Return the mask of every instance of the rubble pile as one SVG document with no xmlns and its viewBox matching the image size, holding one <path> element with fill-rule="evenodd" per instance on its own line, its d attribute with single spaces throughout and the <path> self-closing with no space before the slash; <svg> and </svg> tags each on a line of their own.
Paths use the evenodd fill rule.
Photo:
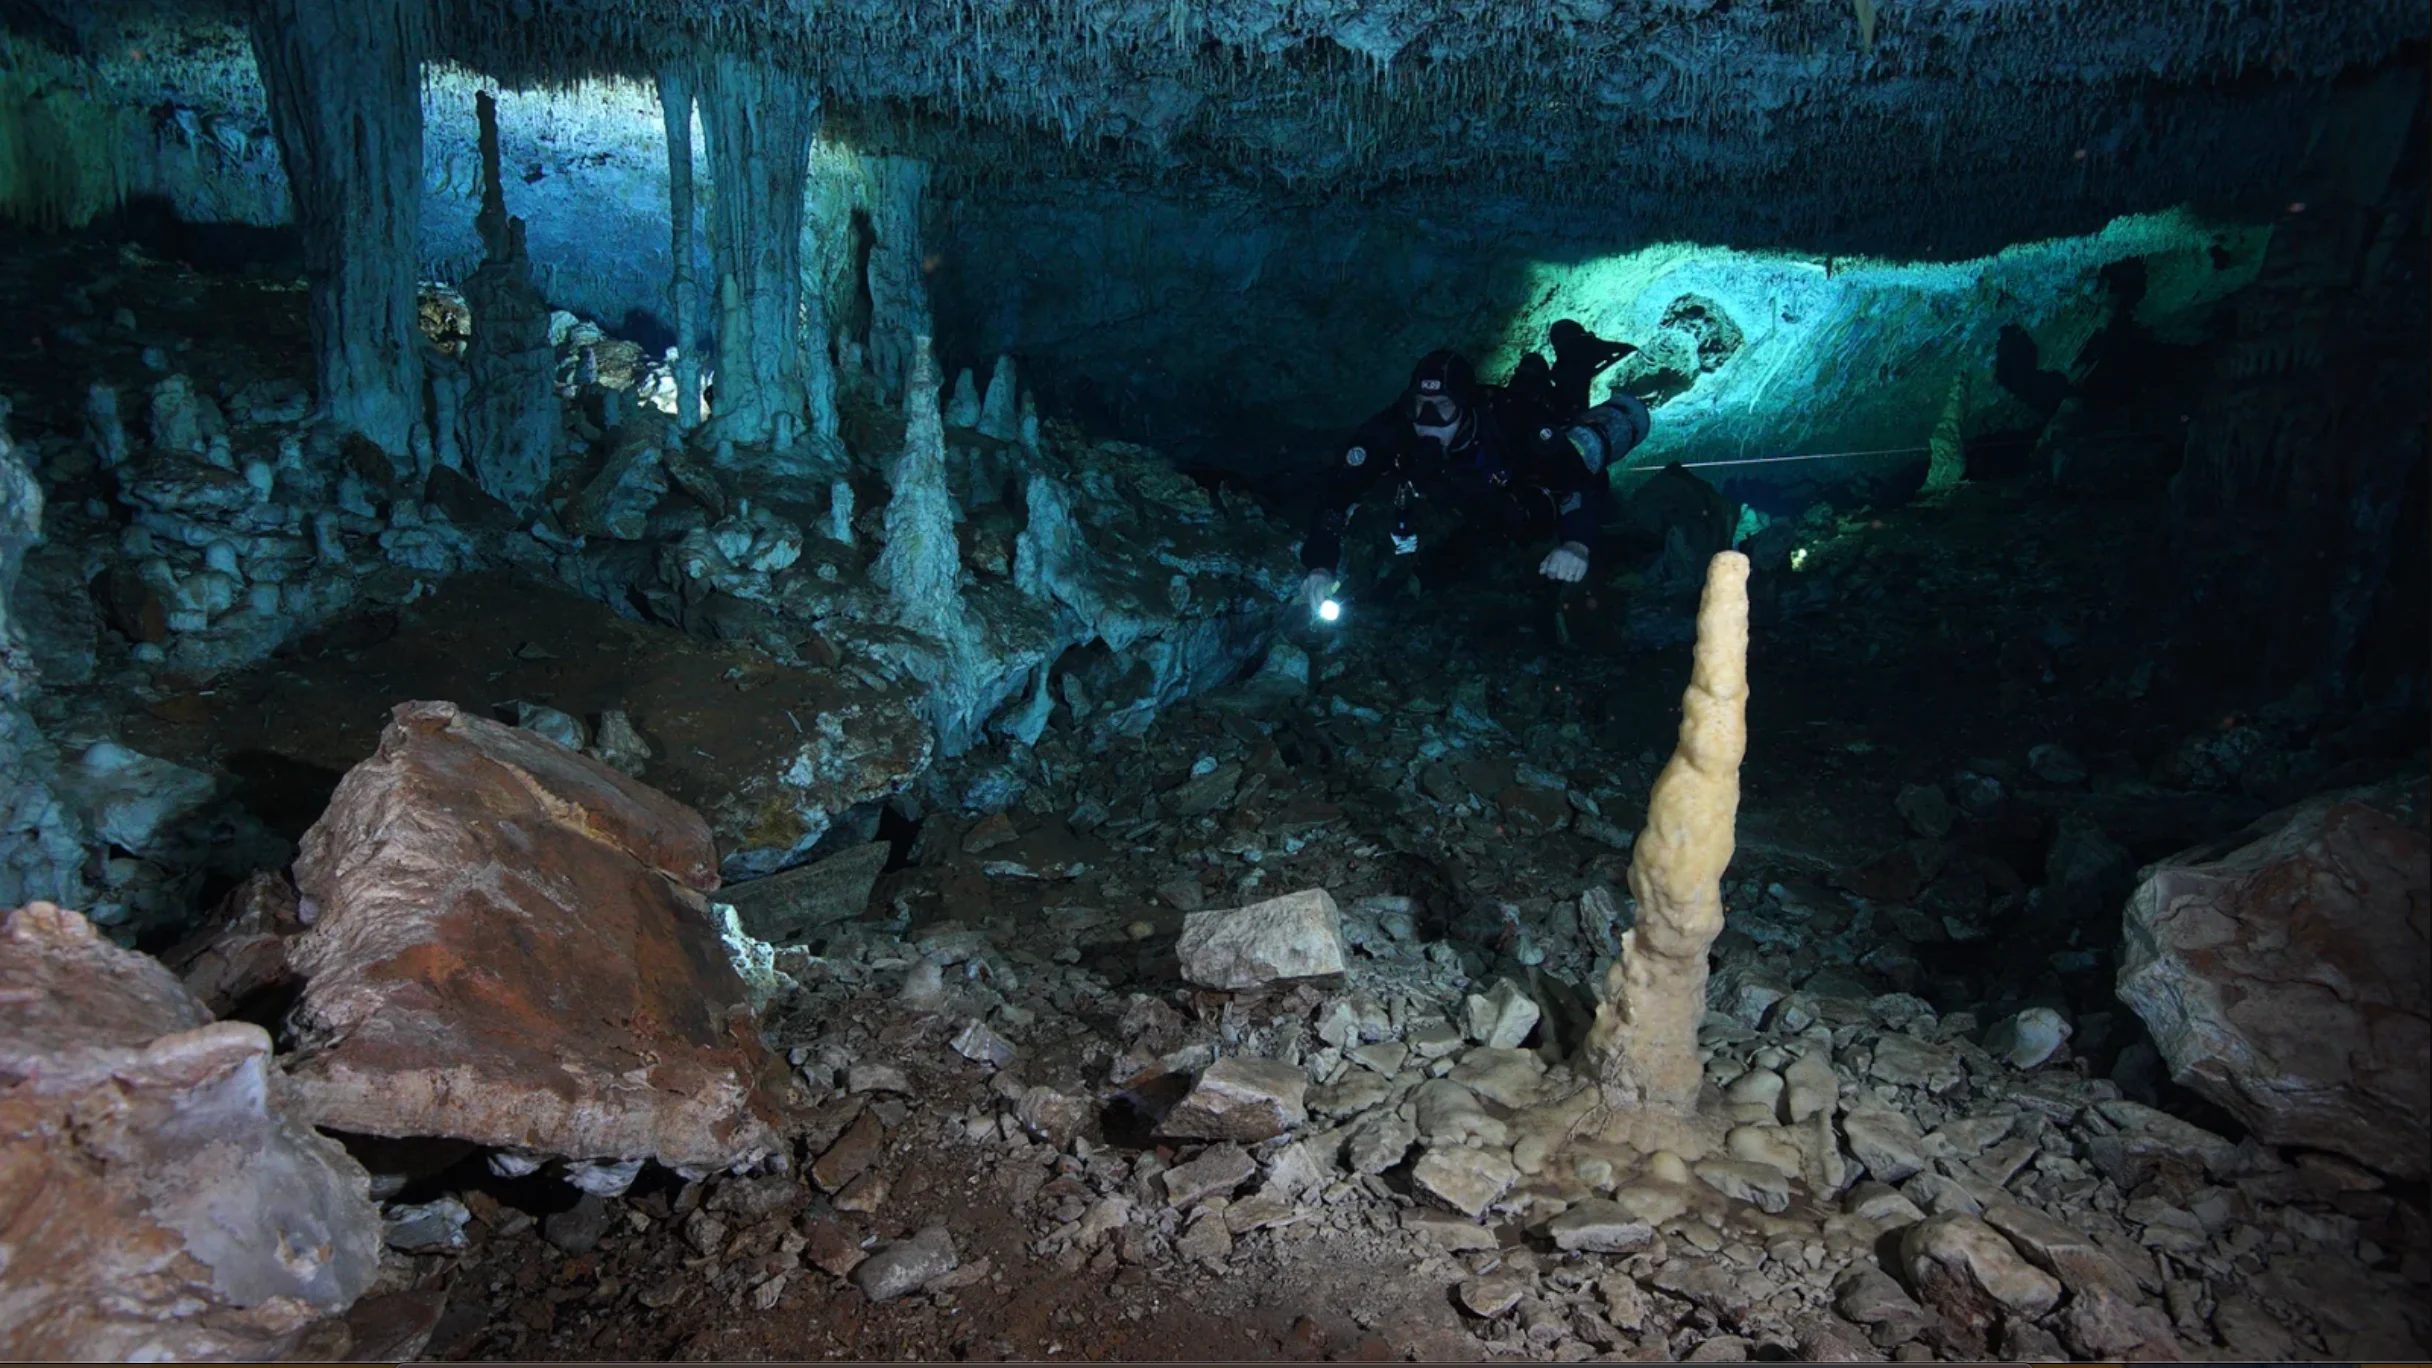
<svg viewBox="0 0 2432 1368">
<path fill-rule="evenodd" d="M 1543 737 L 1580 775 L 1481 764 L 1465 742 L 1512 735 L 1530 692 L 1468 688 L 1432 708 L 1433 670 L 1336 652 L 1335 691 L 1279 705 L 1256 680 L 1172 711 L 1093 767 L 1053 728 L 1022 764 L 980 753 L 940 765 L 935 783 L 993 792 L 996 813 L 933 812 L 898 870 L 872 845 L 810 867 L 823 911 L 772 922 L 771 964 L 797 986 L 773 999 L 764 1027 L 810 1096 L 812 1115 L 784 1172 L 652 1181 L 536 1219 L 467 1191 L 460 1235 L 490 1268 L 573 1260 L 572 1294 L 504 1291 L 457 1353 L 535 1353 L 654 1343 L 705 1305 L 776 1317 L 858 1293 L 904 1334 L 946 1334 L 956 1315 L 1044 1275 L 1103 1283 L 1120 1297 L 1222 1298 L 1222 1286 L 1294 1286 L 1369 1264 L 1444 1293 L 1477 1351 L 1547 1358 L 2360 1356 L 2420 1343 L 2413 1299 L 2431 1273 L 2422 1208 L 2385 1176 L 2336 1154 L 2232 1138 L 2163 1110 L 2132 1049 L 2105 1075 L 2088 1067 L 2127 1026 L 2071 1003 L 1989 1013 L 1936 1002 L 1950 976 L 1921 970 L 1922 885 L 1897 886 L 1858 851 L 1833 872 L 1763 849 L 1735 869 L 1698 1056 L 1730 1136 L 1721 1153 L 1630 1165 L 1555 1153 L 1529 1116 L 1575 1092 L 1596 972 L 1634 911 L 1616 886 L 1652 765 L 1603 760 L 1585 723 Z M 1534 789 L 1562 798 L 1559 820 L 1520 828 Z"/>
<path fill-rule="evenodd" d="M 2411 1342 L 2404 1278 L 2366 1263 L 2422 1234 L 2412 1209 L 2344 1162 L 2291 1164 L 2119 1097 L 2108 1081 L 2013 1068 L 1969 1039 L 1976 1023 L 1902 997 L 1796 1001 L 1763 1031 L 1711 1022 L 1700 1051 L 1739 1122 L 1729 1160 L 1556 1170 L 1508 1129 L 1517 1112 L 1576 1083 L 1534 1052 L 1483 1044 L 1448 1000 L 1324 979 L 1231 994 L 1127 992 L 1088 965 L 1101 935 L 1070 916 L 1009 946 L 953 923 L 908 935 L 856 930 L 791 963 L 805 990 L 771 1024 L 819 1104 L 798 1176 L 706 1180 L 525 1233 L 587 1257 L 597 1288 L 548 1324 L 558 1348 L 638 1307 L 680 1319 L 688 1306 L 767 1310 L 851 1283 L 876 1303 L 916 1294 L 935 1316 L 967 1289 L 1019 1271 L 963 1259 L 927 1204 L 899 1219 L 905 1195 L 944 1180 L 1027 1228 L 1026 1257 L 1064 1274 L 1169 1285 L 1184 1265 L 1262 1281 L 1313 1260 L 1389 1260 L 1454 1295 L 1487 1351 L 1568 1362 L 1615 1353 L 1729 1360 L 1776 1353 L 1828 1357 L 2348 1355 Z M 1810 1187 L 1793 1127 L 1816 1119 L 1834 1146 L 1831 1181 Z M 1213 1090 L 1233 1099 L 1236 1127 L 1212 1136 L 1192 1100 Z M 486 1352 L 518 1352 L 530 1341 L 502 1314 Z"/>
</svg>

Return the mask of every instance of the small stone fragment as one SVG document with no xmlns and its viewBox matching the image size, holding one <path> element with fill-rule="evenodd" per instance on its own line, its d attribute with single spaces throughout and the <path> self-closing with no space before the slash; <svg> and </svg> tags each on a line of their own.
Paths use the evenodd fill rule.
<svg viewBox="0 0 2432 1368">
<path fill-rule="evenodd" d="M 1515 1050 L 1537 1026 L 1542 1008 L 1507 978 L 1498 979 L 1486 995 L 1469 995 L 1465 1007 L 1469 1038 L 1490 1049 Z"/>
<path fill-rule="evenodd" d="M 1916 834 L 1930 840 L 1940 840 L 1951 832 L 1957 822 L 1957 813 L 1943 789 L 1937 785 L 1909 784 L 1901 789 L 1895 801 L 1895 808 Z"/>
<path fill-rule="evenodd" d="M 1527 1275 L 1516 1271 L 1504 1271 L 1464 1280 L 1458 1287 L 1458 1296 L 1464 1308 L 1482 1319 L 1495 1319 L 1512 1310 L 1531 1289 L 1533 1280 Z"/>
<path fill-rule="evenodd" d="M 2059 1282 L 2027 1262 L 2001 1234 L 1976 1216 L 1956 1212 L 1935 1216 L 1906 1230 L 1899 1241 L 1903 1269 L 1920 1299 L 1942 1313 L 1969 1353 L 1980 1353 L 1995 1326 L 2005 1315 L 2039 1316 L 2059 1303 L 2063 1290 Z"/>
<path fill-rule="evenodd" d="M 1464 1147 L 1431 1147 L 1413 1167 L 1411 1178 L 1413 1186 L 1474 1220 L 1519 1179 L 1518 1171 L 1505 1156 L 1489 1150 Z"/>
<path fill-rule="evenodd" d="M 959 1261 L 951 1235 L 942 1227 L 931 1227 L 910 1238 L 882 1246 L 852 1269 L 852 1279 L 873 1303 L 886 1303 L 918 1290 L 954 1271 Z"/>
<path fill-rule="evenodd" d="M 872 1166 L 883 1152 L 885 1131 L 882 1124 L 875 1115 L 864 1110 L 837 1140 L 812 1165 L 812 1178 L 822 1191 L 835 1193 Z"/>
<path fill-rule="evenodd" d="M 2073 1027 L 2060 1013 L 2048 1007 L 2031 1007 L 1987 1029 L 1984 1040 L 1986 1050 L 2021 1070 L 2034 1069 L 2050 1060 L 2073 1034 Z"/>
<path fill-rule="evenodd" d="M 1655 1237 L 1655 1229 L 1610 1200 L 1592 1199 L 1573 1206 L 1549 1223 L 1548 1234 L 1562 1250 L 1611 1254 L 1630 1253 L 1650 1245 Z"/>
<path fill-rule="evenodd" d="M 1361 1175 L 1379 1174 L 1400 1164 L 1419 1137 L 1417 1127 L 1394 1112 L 1380 1112 L 1365 1118 L 1352 1129 L 1346 1144 L 1345 1157 L 1353 1173 Z"/>
<path fill-rule="evenodd" d="M 1446 1077 L 1478 1096 L 1515 1112 L 1526 1108 L 1539 1101 L 1546 1064 L 1534 1051 L 1488 1046 L 1470 1050 Z"/>
<path fill-rule="evenodd" d="M 1497 1249 L 1500 1243 L 1494 1231 L 1460 1215 L 1425 1207 L 1414 1207 L 1403 1210 L 1400 1219 L 1401 1228 L 1427 1238 L 1454 1253 Z"/>
<path fill-rule="evenodd" d="M 1158 1131 L 1168 1137 L 1255 1142 L 1278 1136 L 1307 1121 L 1305 1098 L 1309 1078 L 1303 1069 L 1277 1061 L 1230 1056 L 1210 1064 L 1187 1095 L 1171 1109 Z"/>
<path fill-rule="evenodd" d="M 1208 1147 L 1199 1157 L 1166 1170 L 1162 1176 L 1169 1204 L 1177 1208 L 1187 1208 L 1208 1197 L 1228 1194 L 1256 1175 L 1257 1165 L 1240 1146 L 1232 1143 L 1219 1143 Z"/>
<path fill-rule="evenodd" d="M 1311 889 L 1236 909 L 1189 913 L 1176 947 L 1184 978 L 1194 984 L 1228 990 L 1248 989 L 1279 980 L 1342 974 L 1346 957 L 1338 908 L 1324 889 Z"/>
<path fill-rule="evenodd" d="M 1923 1138 L 1905 1114 L 1879 1107 L 1850 1113 L 1842 1118 L 1842 1128 L 1851 1152 L 1866 1168 L 1869 1175 L 1886 1184 L 1897 1184 L 1924 1170 Z"/>
<path fill-rule="evenodd" d="M 1767 1213 L 1779 1213 L 1787 1210 L 1789 1202 L 1789 1176 L 1769 1165 L 1734 1159 L 1707 1159 L 1693 1166 L 1695 1176 L 1709 1187 L 1731 1199 L 1751 1203 Z"/>
<path fill-rule="evenodd" d="M 576 1256 L 591 1252 L 610 1227 L 612 1215 L 605 1198 L 586 1192 L 573 1207 L 547 1215 L 541 1222 L 542 1235 L 547 1242 L 567 1255 Z"/>
<path fill-rule="evenodd" d="M 894 1066 L 875 1063 L 856 1063 L 847 1070 L 847 1092 L 853 1094 L 880 1092 L 910 1095 L 913 1090 L 903 1072 Z"/>
<path fill-rule="evenodd" d="M 834 1197 L 833 1204 L 837 1210 L 867 1215 L 876 1213 L 884 1204 L 890 1192 L 890 1185 L 884 1174 L 874 1171 L 866 1171 L 850 1181 Z"/>
</svg>

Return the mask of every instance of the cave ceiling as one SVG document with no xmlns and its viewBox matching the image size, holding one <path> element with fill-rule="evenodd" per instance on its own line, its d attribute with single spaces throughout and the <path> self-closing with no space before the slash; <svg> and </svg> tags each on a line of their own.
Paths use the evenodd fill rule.
<svg viewBox="0 0 2432 1368">
<path fill-rule="evenodd" d="M 1299 203 L 1387 203 L 1534 228 L 1601 224 L 1607 236 L 1948 258 L 2035 236 L 2088 231 L 2119 214 L 2183 204 L 2251 214 L 2282 195 L 2339 77 L 2394 60 L 2420 60 L 2428 13 L 2420 0 L 1526 0 L 745 0 L 431 0 L 431 53 L 517 86 L 653 73 L 663 65 L 741 54 L 785 64 L 821 90 L 828 133 L 864 150 L 932 160 L 947 192 L 985 185 L 1014 192 L 1080 177 L 1121 186 L 1247 192 Z M 15 0 L 16 9 L 88 38 L 112 20 L 88 0 Z M 228 17 L 226 6 L 151 0 L 145 9 Z"/>
</svg>

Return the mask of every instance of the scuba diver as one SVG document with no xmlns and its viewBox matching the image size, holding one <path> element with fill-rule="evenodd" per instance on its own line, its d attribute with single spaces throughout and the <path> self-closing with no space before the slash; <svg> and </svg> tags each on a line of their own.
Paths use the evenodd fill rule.
<svg viewBox="0 0 2432 1368">
<path fill-rule="evenodd" d="M 1446 510 L 1472 528 L 1480 524 L 1518 541 L 1551 535 L 1560 542 L 1537 566 L 1545 578 L 1568 585 L 1584 579 L 1598 526 L 1613 504 L 1605 472 L 1645 436 L 1650 422 L 1644 403 L 1624 395 L 1585 413 L 1566 415 L 1538 395 L 1478 384 L 1469 361 L 1454 351 L 1438 350 L 1419 361 L 1402 396 L 1357 429 L 1330 472 L 1302 548 L 1307 602 L 1322 618 L 1338 585 L 1344 533 L 1354 506 L 1380 485 L 1392 490 L 1394 555 L 1411 555 L 1419 551 L 1418 515 L 1425 506 Z"/>
<path fill-rule="evenodd" d="M 1612 365 L 1637 351 L 1632 344 L 1606 341 L 1587 331 L 1578 321 L 1565 318 L 1552 324 L 1547 333 L 1555 359 L 1549 364 L 1541 353 L 1532 351 L 1522 356 L 1504 388 L 1512 397 L 1534 404 L 1560 419 L 1587 411 L 1593 381 Z"/>
<path fill-rule="evenodd" d="M 1602 340 L 1573 319 L 1561 319 L 1549 327 L 1549 340 L 1555 356 L 1549 369 L 1555 412 L 1566 416 L 1587 411 L 1592 383 L 1602 372 L 1638 350 L 1632 344 Z"/>
</svg>

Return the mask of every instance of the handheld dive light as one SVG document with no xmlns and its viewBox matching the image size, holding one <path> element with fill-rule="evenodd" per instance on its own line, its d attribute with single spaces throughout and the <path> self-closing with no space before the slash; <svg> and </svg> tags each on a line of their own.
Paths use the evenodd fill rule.
<svg viewBox="0 0 2432 1368">
<path fill-rule="evenodd" d="M 1316 611 L 1319 621 L 1333 624 L 1341 618 L 1343 609 L 1341 602 L 1329 596 L 1319 604 Z"/>
</svg>

